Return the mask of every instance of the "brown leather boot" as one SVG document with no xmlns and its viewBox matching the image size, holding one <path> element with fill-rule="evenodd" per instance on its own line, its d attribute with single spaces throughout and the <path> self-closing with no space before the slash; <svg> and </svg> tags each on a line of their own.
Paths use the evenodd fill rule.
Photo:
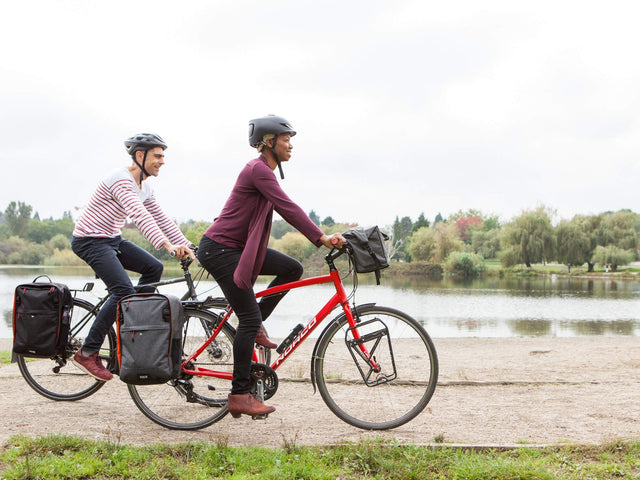
<svg viewBox="0 0 640 480">
<path fill-rule="evenodd" d="M 277 346 L 277 344 L 273 343 L 267 336 L 266 330 L 262 324 L 260 327 L 256 336 L 255 343 L 270 349 L 275 349 Z"/>
<path fill-rule="evenodd" d="M 253 395 L 249 393 L 243 394 L 228 394 L 228 409 L 231 415 L 235 418 L 239 418 L 243 414 L 254 416 L 261 415 L 267 415 L 275 411 L 275 407 L 267 406 L 262 403 Z"/>
</svg>

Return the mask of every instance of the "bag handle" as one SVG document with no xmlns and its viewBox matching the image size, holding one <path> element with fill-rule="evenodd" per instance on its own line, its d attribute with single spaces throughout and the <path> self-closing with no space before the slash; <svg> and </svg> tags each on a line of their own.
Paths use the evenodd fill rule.
<svg viewBox="0 0 640 480">
<path fill-rule="evenodd" d="M 45 278 L 48 280 L 48 283 L 53 283 L 49 276 L 45 274 L 43 274 L 34 278 L 33 282 L 31 283 L 37 283 L 37 280 L 44 277 Z"/>
</svg>

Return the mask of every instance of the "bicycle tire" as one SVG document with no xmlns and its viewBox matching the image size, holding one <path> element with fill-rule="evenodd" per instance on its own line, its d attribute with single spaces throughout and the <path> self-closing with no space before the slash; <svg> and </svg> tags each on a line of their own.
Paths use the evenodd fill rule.
<svg viewBox="0 0 640 480">
<path fill-rule="evenodd" d="M 349 347 L 347 341 L 353 340 L 346 317 L 343 313 L 329 324 L 318 340 L 314 357 L 314 379 L 321 395 L 330 410 L 341 419 L 351 425 L 368 430 L 384 430 L 398 427 L 413 419 L 424 410 L 434 393 L 438 376 L 438 360 L 434 344 L 425 329 L 409 315 L 395 309 L 381 306 L 367 305 L 356 309 L 359 320 L 357 327 L 361 336 L 369 339 L 365 344 L 382 370 L 378 372 L 369 369 L 370 365 L 364 359 L 359 357 L 355 340 Z"/>
<path fill-rule="evenodd" d="M 163 384 L 153 385 L 127 385 L 131 397 L 138 408 L 147 418 L 166 428 L 176 430 L 197 430 L 208 426 L 220 420 L 228 413 L 227 404 L 227 396 L 231 388 L 231 381 L 207 376 L 194 376 L 183 373 L 181 377 Z M 211 311 L 186 307 L 183 334 L 183 360 L 204 343 L 221 317 Z M 194 369 L 201 367 L 233 372 L 233 342 L 236 330 L 226 322 L 216 338 L 190 367 Z"/>
<path fill-rule="evenodd" d="M 96 379 L 77 368 L 71 361 L 74 354 L 82 345 L 84 339 L 95 319 L 96 312 L 94 305 L 85 300 L 74 298 L 71 323 L 69 344 L 63 353 L 50 358 L 32 358 L 17 354 L 17 361 L 20 372 L 28 385 L 41 395 L 49 399 L 57 401 L 74 401 L 86 398 L 93 394 L 103 386 L 105 382 Z M 113 370 L 116 362 L 116 332 L 111 327 L 103 344 L 100 354 L 108 369 Z"/>
</svg>

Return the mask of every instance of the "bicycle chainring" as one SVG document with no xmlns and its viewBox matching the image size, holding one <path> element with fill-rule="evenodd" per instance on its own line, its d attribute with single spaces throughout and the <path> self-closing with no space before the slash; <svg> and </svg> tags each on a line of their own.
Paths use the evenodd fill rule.
<svg viewBox="0 0 640 480">
<path fill-rule="evenodd" d="M 273 396 L 276 392 L 278 387 L 278 378 L 276 373 L 272 368 L 267 365 L 258 363 L 252 363 L 251 368 L 252 394 L 257 394 L 257 381 L 262 379 L 264 390 L 264 399 L 267 400 Z"/>
</svg>

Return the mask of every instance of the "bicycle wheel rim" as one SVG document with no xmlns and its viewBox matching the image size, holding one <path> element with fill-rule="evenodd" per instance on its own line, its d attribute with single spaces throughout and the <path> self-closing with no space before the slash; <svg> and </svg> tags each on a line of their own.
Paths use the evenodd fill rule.
<svg viewBox="0 0 640 480">
<path fill-rule="evenodd" d="M 87 374 L 76 367 L 71 361 L 74 354 L 82 345 L 84 339 L 95 319 L 94 306 L 88 302 L 80 299 L 74 299 L 73 315 L 71 321 L 72 336 L 68 347 L 65 352 L 51 358 L 31 358 L 21 355 L 17 355 L 17 361 L 20 372 L 29 386 L 41 395 L 52 400 L 61 401 L 76 401 L 90 396 L 102 387 L 104 383 Z M 100 351 L 100 355 L 109 369 L 115 364 L 116 339 L 115 332 L 111 328 Z M 83 328 L 78 328 L 83 324 Z"/>
<path fill-rule="evenodd" d="M 415 320 L 400 311 L 384 307 L 372 306 L 358 309 L 360 321 L 358 329 L 361 334 L 371 333 L 377 340 L 365 343 L 371 349 L 375 341 L 379 342 L 374 352 L 377 363 L 383 368 L 379 374 L 367 369 L 369 364 L 357 356 L 357 352 L 346 344 L 345 338 L 352 339 L 345 315 L 335 319 L 319 339 L 314 368 L 316 382 L 320 393 L 327 406 L 342 420 L 356 427 L 371 430 L 383 430 L 397 427 L 410 421 L 423 411 L 433 395 L 438 378 L 438 362 L 434 345 L 427 333 Z M 381 384 L 367 386 L 365 379 L 371 383 L 381 380 Z"/>
<path fill-rule="evenodd" d="M 231 387 L 231 381 L 205 376 L 183 375 L 182 378 L 161 385 L 128 385 L 129 392 L 138 409 L 152 421 L 166 428 L 178 430 L 197 430 L 208 426 L 224 417 L 227 413 L 227 397 Z M 233 372 L 233 344 L 234 332 L 232 328 L 225 324 L 219 334 L 209 347 L 192 363 L 191 368 L 195 370 L 199 367 Z M 200 346 L 211 334 L 213 326 L 218 321 L 218 317 L 210 312 L 194 309 L 185 309 L 185 323 L 183 333 L 183 359 L 185 359 Z"/>
</svg>

